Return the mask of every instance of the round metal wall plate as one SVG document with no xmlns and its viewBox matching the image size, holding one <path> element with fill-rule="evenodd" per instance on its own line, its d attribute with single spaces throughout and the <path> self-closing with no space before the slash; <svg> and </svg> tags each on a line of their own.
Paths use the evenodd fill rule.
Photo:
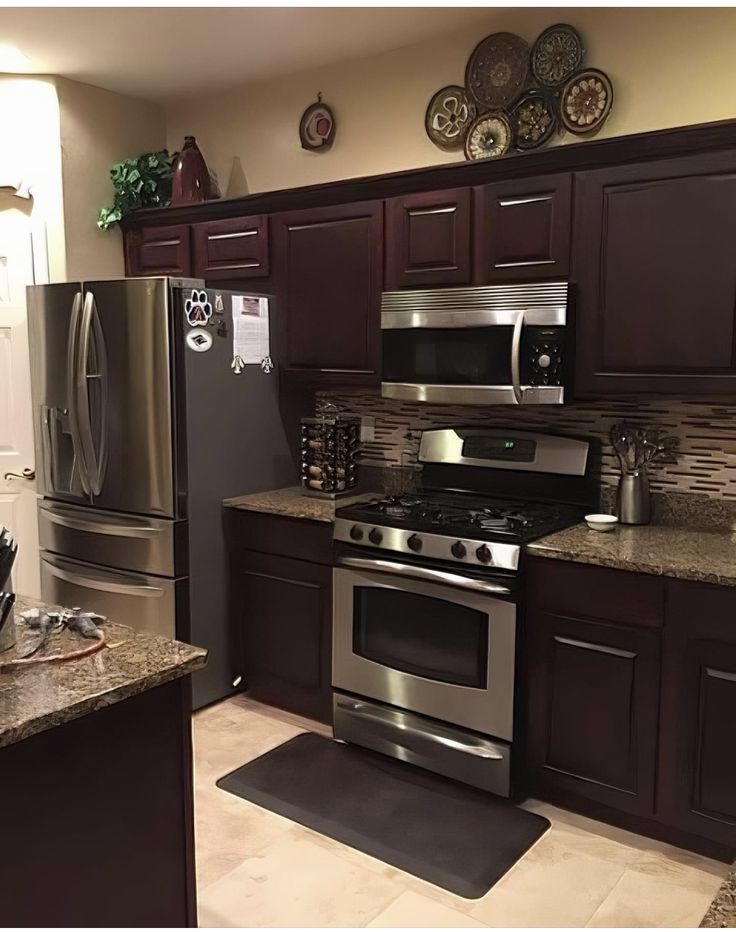
<svg viewBox="0 0 736 932">
<path fill-rule="evenodd" d="M 597 132 L 609 116 L 613 101 L 613 88 L 610 80 L 606 74 L 596 69 L 586 69 L 573 77 L 563 88 L 560 104 L 562 125 L 574 135 L 585 135 Z"/>
<path fill-rule="evenodd" d="M 531 67 L 534 78 L 542 87 L 559 87 L 567 81 L 581 68 L 585 51 L 580 34 L 569 24 L 556 24 L 545 30 L 534 43 L 531 54 Z"/>
<path fill-rule="evenodd" d="M 533 90 L 526 93 L 515 107 L 510 117 L 515 146 L 518 150 L 526 151 L 543 146 L 552 136 L 558 123 L 559 106 L 555 95 L 549 91 Z"/>
<path fill-rule="evenodd" d="M 467 131 L 476 116 L 476 107 L 463 87 L 451 85 L 442 88 L 430 100 L 425 116 L 425 127 L 428 137 L 438 148 L 449 151 L 463 148 Z"/>
<path fill-rule="evenodd" d="M 466 157 L 471 160 L 492 159 L 500 158 L 508 152 L 512 139 L 512 131 L 508 120 L 504 114 L 497 112 L 485 114 L 477 118 L 468 131 L 465 146 Z"/>
<path fill-rule="evenodd" d="M 506 108 L 515 101 L 525 88 L 529 72 L 529 45 L 520 37 L 510 33 L 496 33 L 490 35 L 480 42 L 471 55 L 467 65 L 465 87 L 477 104 L 479 112 Z"/>
</svg>

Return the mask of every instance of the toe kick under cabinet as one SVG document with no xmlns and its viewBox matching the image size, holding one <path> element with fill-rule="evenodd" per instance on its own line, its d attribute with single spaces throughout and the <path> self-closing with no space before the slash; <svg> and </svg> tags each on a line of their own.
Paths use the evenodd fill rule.
<svg viewBox="0 0 736 932">
<path fill-rule="evenodd" d="M 727 860 L 736 854 L 736 589 L 541 558 L 528 560 L 523 686 L 526 791 L 610 823 Z"/>
<path fill-rule="evenodd" d="M 331 665 L 332 524 L 230 508 L 225 508 L 225 521 L 230 563 L 230 595 L 233 655 L 247 694 L 255 699 L 315 720 L 332 723 Z"/>
</svg>

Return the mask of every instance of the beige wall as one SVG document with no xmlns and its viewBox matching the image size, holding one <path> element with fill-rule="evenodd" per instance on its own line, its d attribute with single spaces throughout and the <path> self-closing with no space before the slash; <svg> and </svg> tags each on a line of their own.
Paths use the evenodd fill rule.
<svg viewBox="0 0 736 932">
<path fill-rule="evenodd" d="M 95 225 L 98 210 L 112 202 L 113 190 L 109 175 L 111 167 L 116 161 L 165 147 L 164 113 L 157 105 L 58 77 L 57 87 L 59 102 L 63 181 L 64 221 L 66 241 L 66 279 L 122 276 L 124 272 L 121 236 L 118 228 L 102 231 Z"/>
<path fill-rule="evenodd" d="M 488 33 L 502 30 L 516 32 L 531 42 L 541 30 L 556 21 L 569 21 L 581 31 L 587 47 L 586 64 L 606 70 L 614 82 L 615 96 L 613 111 L 600 136 L 611 136 L 736 117 L 736 9 L 489 9 L 487 25 L 367 59 L 312 71 L 205 97 L 181 101 L 166 108 L 168 148 L 179 149 L 185 134 L 195 134 L 211 169 L 217 172 L 224 196 L 232 196 L 442 163 L 463 157 L 436 149 L 425 136 L 423 121 L 426 105 L 433 92 L 448 83 L 463 83 L 465 63 L 476 43 Z M 302 151 L 298 139 L 298 122 L 303 109 L 315 99 L 318 90 L 334 108 L 338 124 L 336 140 L 331 152 L 319 154 Z"/>
</svg>

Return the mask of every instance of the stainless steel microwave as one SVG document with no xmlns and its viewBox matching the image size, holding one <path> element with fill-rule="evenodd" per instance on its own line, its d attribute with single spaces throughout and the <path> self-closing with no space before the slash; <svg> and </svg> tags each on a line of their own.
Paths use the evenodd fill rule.
<svg viewBox="0 0 736 932">
<path fill-rule="evenodd" d="M 569 318 L 569 285 L 565 281 L 475 287 L 396 291 L 383 293 L 381 319 L 383 352 L 382 395 L 389 398 L 447 404 L 562 404 L 565 399 L 565 371 L 571 357 L 567 326 Z"/>
</svg>

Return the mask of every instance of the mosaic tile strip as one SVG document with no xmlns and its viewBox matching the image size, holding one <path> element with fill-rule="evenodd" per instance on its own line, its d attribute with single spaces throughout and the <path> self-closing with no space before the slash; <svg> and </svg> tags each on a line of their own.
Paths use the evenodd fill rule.
<svg viewBox="0 0 736 932">
<path fill-rule="evenodd" d="M 642 402 L 622 400 L 601 400 L 568 405 L 528 408 L 427 405 L 382 398 L 378 392 L 352 390 L 339 392 L 320 392 L 317 396 L 318 406 L 332 401 L 347 413 L 375 418 L 375 441 L 364 444 L 360 461 L 371 466 L 408 465 L 416 461 L 419 431 L 433 427 L 468 425 L 498 426 L 543 430 L 564 434 L 597 437 L 602 441 L 601 482 L 615 486 L 619 476 L 618 461 L 608 439 L 611 424 L 624 419 L 636 425 L 660 426 L 679 439 L 679 451 L 676 464 L 655 464 L 651 469 L 650 480 L 653 491 L 698 493 L 713 498 L 736 499 L 736 405 L 700 401 L 656 400 Z"/>
</svg>

